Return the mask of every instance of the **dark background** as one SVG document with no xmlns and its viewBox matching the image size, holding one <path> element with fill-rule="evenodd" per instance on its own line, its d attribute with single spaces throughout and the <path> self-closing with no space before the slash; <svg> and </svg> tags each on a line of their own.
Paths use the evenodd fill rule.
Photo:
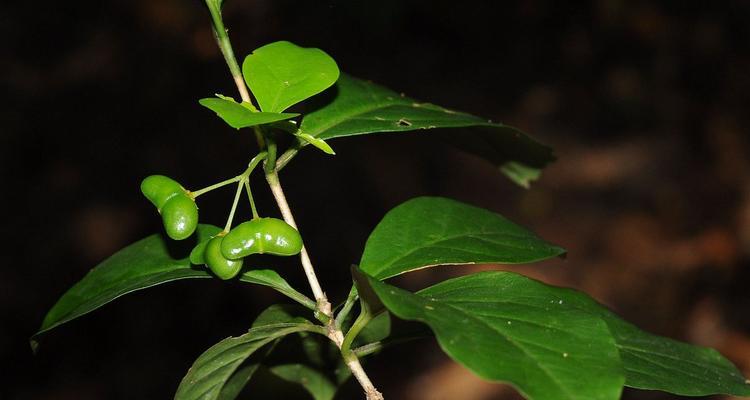
<svg viewBox="0 0 750 400">
<path fill-rule="evenodd" d="M 500 212 L 570 250 L 568 259 L 512 269 L 546 281 L 582 289 L 646 330 L 717 348 L 750 375 L 750 162 L 747 131 L 750 84 L 750 3 L 745 1 L 685 1 L 663 2 L 614 0 L 592 2 L 516 1 L 314 1 L 226 0 L 226 21 L 239 58 L 262 44 L 283 39 L 324 49 L 350 74 L 370 79 L 416 98 L 519 126 L 555 148 L 559 159 L 528 192 L 513 185 L 488 164 L 438 143 L 427 143 L 429 132 L 334 140 L 335 158 L 307 148 L 281 175 L 322 282 L 333 301 L 343 300 L 349 285 L 348 266 L 358 259 L 368 233 L 387 210 L 416 195 L 448 196 Z M 242 332 L 262 308 L 282 299 L 269 289 L 214 281 L 183 281 L 129 295 L 44 337 L 39 355 L 33 357 L 26 342 L 57 298 L 93 266 L 123 246 L 160 229 L 160 219 L 138 190 L 140 179 L 155 172 L 172 176 L 193 189 L 239 173 L 255 148 L 248 132 L 237 133 L 197 104 L 197 98 L 236 92 L 213 41 L 207 12 L 197 0 L 120 0 L 116 1 L 13 1 L 0 4 L 0 82 L 4 103 L 0 110 L 0 164 L 4 266 L 0 286 L 1 399 L 169 399 L 193 359 L 219 339 Z M 511 388 L 482 382 L 441 355 L 431 339 L 373 357 L 365 367 L 389 399 L 517 399 Z M 204 196 L 201 220 L 221 225 L 232 195 L 227 191 Z M 474 268 L 436 268 L 407 276 L 396 283 L 418 288 Z M 299 288 L 307 287 L 301 271 L 293 260 L 267 260 Z M 261 181 L 254 182 L 262 213 L 274 216 L 277 212 Z M 669 395 L 626 390 L 626 399 L 670 399 Z M 359 398 L 355 383 L 345 387 L 340 398 Z"/>
</svg>

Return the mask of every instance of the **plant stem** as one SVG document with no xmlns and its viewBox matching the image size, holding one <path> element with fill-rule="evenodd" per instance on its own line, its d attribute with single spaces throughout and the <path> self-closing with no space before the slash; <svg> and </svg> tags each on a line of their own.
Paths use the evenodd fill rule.
<svg viewBox="0 0 750 400">
<path fill-rule="evenodd" d="M 216 1 L 206 0 L 212 19 L 216 41 L 222 52 L 243 101 L 252 104 L 241 70 L 236 60 L 227 31 L 222 20 L 220 6 Z M 325 327 L 328 336 L 340 349 L 344 339 L 342 331 L 337 327 L 332 314 L 331 306 L 317 279 L 312 263 L 304 246 L 300 254 L 302 265 L 315 298 L 320 319 L 327 322 Z M 266 178 L 279 208 L 285 221 L 296 229 L 297 227 L 278 178 L 277 165 L 284 166 L 293 158 L 298 149 L 290 149 L 281 156 L 282 160 L 276 161 L 275 148 L 269 149 L 268 164 L 266 171 Z M 349 350 L 345 360 L 352 373 L 359 382 L 365 392 L 367 400 L 383 400 L 382 394 L 374 387 L 355 354 Z M 262 131 L 257 126 L 254 130 L 259 147 L 265 150 L 266 144 Z M 240 187 L 247 176 L 240 181 Z M 236 196 L 235 203 L 236 203 L 239 196 Z M 237 188 L 239 194 L 241 188 Z"/>
<path fill-rule="evenodd" d="M 237 188 L 232 207 L 223 232 L 229 232 L 232 224 L 236 209 L 238 204 L 242 189 L 244 183 L 246 178 L 244 176 L 239 182 Z"/>
<path fill-rule="evenodd" d="M 325 294 L 322 289 L 316 276 L 315 271 L 305 247 L 303 246 L 300 255 L 302 265 L 307 278 L 319 307 L 319 311 L 329 317 L 332 317 L 331 306 L 327 299 Z M 285 222 L 297 230 L 297 226 L 279 181 L 277 172 L 273 168 L 270 173 L 266 173 L 266 178 L 270 188 L 279 208 Z"/>
<path fill-rule="evenodd" d="M 232 76 L 234 82 L 240 94 L 242 101 L 249 103 L 254 106 L 243 77 L 242 72 L 236 59 L 231 42 L 228 35 L 228 31 L 224 25 L 219 6 L 212 0 L 205 1 L 211 15 L 213 28 L 215 39 L 222 53 Z M 264 149 L 264 142 L 263 137 L 260 131 L 256 129 L 255 132 L 256 140 L 260 148 Z"/>
<path fill-rule="evenodd" d="M 194 199 L 201 195 L 219 188 L 230 184 L 236 182 L 240 180 L 240 176 L 236 176 L 234 177 L 215 184 L 209 186 L 199 190 L 190 192 L 189 195 Z"/>
<path fill-rule="evenodd" d="M 326 327 L 328 331 L 328 336 L 337 346 L 341 351 L 344 340 L 344 336 L 332 315 L 331 305 L 321 287 L 317 279 L 314 268 L 305 247 L 303 245 L 300 255 L 302 265 L 314 295 L 318 308 L 318 312 L 329 318 Z M 375 387 L 362 367 L 356 354 L 350 351 L 345 352 L 341 352 L 347 365 L 364 390 L 367 400 L 384 400 L 383 396 Z M 265 174 L 267 181 L 283 217 L 288 224 L 297 229 L 297 226 L 285 196 L 279 180 L 277 171 L 274 167 L 270 173 Z"/>
<path fill-rule="evenodd" d="M 345 302 L 342 308 L 339 312 L 335 319 L 336 327 L 340 329 L 344 321 L 348 315 L 355 303 L 358 297 L 358 293 L 356 288 L 357 287 L 353 285 Z"/>
<path fill-rule="evenodd" d="M 259 217 L 254 200 L 250 186 L 249 181 L 250 180 L 245 180 L 244 183 L 246 189 L 250 204 L 253 217 L 253 219 L 258 219 Z"/>
</svg>

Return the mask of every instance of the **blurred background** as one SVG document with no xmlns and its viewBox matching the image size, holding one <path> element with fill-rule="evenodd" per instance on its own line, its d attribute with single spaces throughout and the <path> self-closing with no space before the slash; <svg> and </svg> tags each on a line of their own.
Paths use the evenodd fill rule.
<svg viewBox="0 0 750 400">
<path fill-rule="evenodd" d="M 648 331 L 718 349 L 750 376 L 750 152 L 748 133 L 750 90 L 750 1 L 460 1 L 348 1 L 226 0 L 225 17 L 238 57 L 270 41 L 286 40 L 323 49 L 335 58 L 342 70 L 420 99 L 518 126 L 555 148 L 559 159 L 529 191 L 514 186 L 486 162 L 429 139 L 429 132 L 334 140 L 335 158 L 307 148 L 281 175 L 287 194 L 330 299 L 341 302 L 349 289 L 348 265 L 357 262 L 368 233 L 387 210 L 419 194 L 446 196 L 497 211 L 569 250 L 568 259 L 509 269 L 555 284 L 581 289 Z M 155 172 L 171 176 L 193 189 L 239 173 L 255 149 L 250 133 L 231 130 L 196 101 L 215 93 L 236 94 L 213 39 L 206 10 L 199 0 L 112 0 L 108 1 L 11 1 L 0 4 L 0 87 L 4 93 L 0 116 L 0 175 L 3 189 L 2 238 L 5 260 L 0 287 L 1 399 L 169 399 L 192 361 L 215 341 L 241 333 L 262 309 L 282 299 L 269 289 L 215 281 L 183 281 L 129 295 L 45 336 L 35 357 L 26 343 L 54 302 L 92 267 L 123 246 L 160 229 L 160 219 L 138 190 L 140 179 Z M 483 382 L 442 355 L 432 339 L 373 356 L 365 367 L 388 399 L 519 399 L 511 388 Z M 410 274 L 394 282 L 408 288 L 424 287 L 446 277 L 488 267 L 445 267 Z M 230 204 L 232 189 L 201 198 L 202 221 L 222 224 Z M 300 288 L 308 287 L 294 260 L 262 259 Z M 262 214 L 278 214 L 260 179 L 254 184 Z M 674 399 L 663 393 L 625 390 L 624 399 Z M 343 388 L 340 399 L 361 398 L 355 383 Z"/>
</svg>

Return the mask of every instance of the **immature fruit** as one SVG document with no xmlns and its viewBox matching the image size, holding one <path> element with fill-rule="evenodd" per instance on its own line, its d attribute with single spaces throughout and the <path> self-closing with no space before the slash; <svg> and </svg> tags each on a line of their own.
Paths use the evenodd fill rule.
<svg viewBox="0 0 750 400">
<path fill-rule="evenodd" d="M 161 210 L 168 200 L 174 196 L 181 193 L 185 193 L 184 188 L 179 183 L 168 177 L 161 175 L 151 175 L 144 179 L 141 184 L 141 190 L 145 197 L 160 210 Z"/>
<path fill-rule="evenodd" d="M 221 252 L 227 259 L 237 259 L 253 254 L 268 254 L 284 256 L 298 255 L 302 248 L 302 239 L 298 231 L 282 220 L 274 218 L 258 218 L 243 223 L 231 230 L 223 239 L 221 246 Z"/>
<path fill-rule="evenodd" d="M 169 237 L 175 240 L 182 240 L 188 238 L 196 230 L 198 223 L 198 209 L 193 199 L 183 192 L 169 198 L 160 210 L 165 229 Z"/>
<path fill-rule="evenodd" d="M 236 276 L 239 272 L 243 263 L 243 259 L 233 260 L 229 260 L 222 255 L 221 248 L 221 244 L 224 238 L 218 236 L 209 240 L 205 248 L 203 256 L 206 264 L 216 276 L 224 280 L 230 279 Z"/>
</svg>

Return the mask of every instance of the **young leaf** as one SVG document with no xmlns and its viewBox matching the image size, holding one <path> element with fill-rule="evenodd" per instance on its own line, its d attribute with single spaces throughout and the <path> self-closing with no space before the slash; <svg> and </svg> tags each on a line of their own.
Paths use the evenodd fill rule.
<svg viewBox="0 0 750 400">
<path fill-rule="evenodd" d="M 331 155 L 335 155 L 334 151 L 328 143 L 323 140 L 304 133 L 295 133 L 295 136 L 308 143 L 314 146 L 325 153 Z"/>
<path fill-rule="evenodd" d="M 230 126 L 237 129 L 276 122 L 289 119 L 297 116 L 300 114 L 292 113 L 262 112 L 256 112 L 252 111 L 247 107 L 228 98 L 208 98 L 200 99 L 199 103 L 203 106 L 213 111 Z"/>
<path fill-rule="evenodd" d="M 418 269 L 439 265 L 490 263 L 515 264 L 534 262 L 565 254 L 565 250 L 544 241 L 529 231 L 492 212 L 445 198 L 421 197 L 406 202 L 389 211 L 368 238 L 360 264 L 360 269 L 373 277 L 384 279 Z"/>
<path fill-rule="evenodd" d="M 58 326 L 95 310 L 125 294 L 175 280 L 200 278 L 205 279 L 212 278 L 205 268 L 192 266 L 188 258 L 174 259 L 170 254 L 163 236 L 155 234 L 122 249 L 95 267 L 80 281 L 68 290 L 58 301 L 47 314 L 40 329 L 32 338 L 32 346 L 36 346 L 38 336 Z M 294 289 L 273 270 L 249 270 L 240 276 L 240 281 L 268 286 L 284 294 L 308 307 L 316 307 L 314 302 Z M 200 224 L 197 230 L 197 241 L 204 241 L 220 232 L 221 228 L 211 225 Z"/>
<path fill-rule="evenodd" d="M 298 384 L 305 388 L 315 400 L 333 400 L 336 391 L 336 387 L 327 377 L 316 370 L 302 364 L 286 364 L 274 366 L 269 368 L 270 372 L 287 381 Z"/>
<path fill-rule="evenodd" d="M 256 351 L 265 345 L 277 339 L 292 333 L 305 331 L 322 333 L 317 326 L 307 322 L 290 322 L 266 325 L 250 329 L 247 333 L 237 337 L 231 337 L 223 340 L 210 348 L 198 358 L 183 379 L 179 386 L 175 395 L 175 400 L 208 400 L 220 398 L 222 389 L 242 363 Z"/>
<path fill-rule="evenodd" d="M 618 399 L 625 380 L 617 348 L 606 324 L 599 317 L 572 306 L 567 302 L 567 292 L 539 283 L 531 290 L 521 293 L 514 290 L 513 283 L 518 275 L 501 272 L 487 272 L 451 279 L 414 294 L 371 278 L 370 284 L 389 310 L 399 318 L 424 322 L 433 330 L 441 347 L 449 356 L 481 377 L 489 380 L 509 382 L 528 398 L 538 400 Z"/>
<path fill-rule="evenodd" d="M 541 144 L 517 129 L 500 123 L 496 123 L 468 114 L 451 110 L 428 103 L 422 103 L 370 82 L 342 74 L 335 86 L 335 97 L 332 102 L 315 111 L 305 115 L 301 125 L 302 132 L 321 139 L 327 139 L 381 132 L 399 132 L 440 128 L 471 128 L 458 131 L 447 131 L 441 137 L 472 153 L 488 160 L 496 165 L 513 181 L 525 187 L 536 171 L 536 177 L 542 168 L 555 159 L 550 148 Z M 520 176 L 511 161 L 526 168 L 526 173 Z"/>
<path fill-rule="evenodd" d="M 253 94 L 257 100 L 261 110 L 267 112 L 281 112 L 293 105 L 317 94 L 334 84 L 339 76 L 339 70 L 335 62 L 328 54 L 317 48 L 303 48 L 287 41 L 279 41 L 264 46 L 257 49 L 245 58 L 242 68 L 244 77 Z"/>
</svg>

